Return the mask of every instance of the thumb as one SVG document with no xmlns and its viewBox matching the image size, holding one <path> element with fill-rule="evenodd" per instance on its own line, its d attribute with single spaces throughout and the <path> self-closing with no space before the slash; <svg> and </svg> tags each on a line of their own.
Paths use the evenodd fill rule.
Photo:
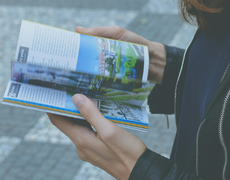
<svg viewBox="0 0 230 180">
<path fill-rule="evenodd" d="M 99 133 L 106 130 L 106 129 L 108 130 L 111 128 L 109 127 L 114 128 L 115 124 L 108 120 L 104 117 L 96 106 L 90 99 L 85 96 L 81 94 L 75 94 L 72 99 L 74 104 L 80 112 L 83 117 L 95 128 L 98 133 Z"/>
</svg>

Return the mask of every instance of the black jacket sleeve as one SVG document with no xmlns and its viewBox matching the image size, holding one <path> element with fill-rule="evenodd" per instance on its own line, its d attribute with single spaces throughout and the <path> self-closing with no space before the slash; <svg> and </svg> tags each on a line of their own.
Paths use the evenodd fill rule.
<svg viewBox="0 0 230 180">
<path fill-rule="evenodd" d="M 166 64 L 163 77 L 162 83 L 161 85 L 157 84 L 154 88 L 150 94 L 148 98 L 148 103 L 150 110 L 151 113 L 156 114 L 173 114 L 174 112 L 174 101 L 175 87 L 181 65 L 185 50 L 174 47 L 166 46 L 165 44 L 166 54 Z"/>
<path fill-rule="evenodd" d="M 175 163 L 168 159 L 159 155 L 159 154 L 153 152 L 148 149 L 146 149 L 146 150 L 140 157 L 136 163 L 130 175 L 129 180 L 202 180 L 201 178 L 195 175 L 186 173 L 179 168 L 177 166 Z"/>
</svg>

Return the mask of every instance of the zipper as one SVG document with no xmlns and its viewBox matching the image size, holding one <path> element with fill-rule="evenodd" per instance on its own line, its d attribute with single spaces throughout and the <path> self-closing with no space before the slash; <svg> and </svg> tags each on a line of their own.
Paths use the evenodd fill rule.
<svg viewBox="0 0 230 180">
<path fill-rule="evenodd" d="M 198 156 L 199 146 L 199 137 L 201 128 L 206 121 L 206 119 L 204 119 L 201 123 L 198 129 L 197 135 L 196 138 L 196 175 L 198 176 L 199 175 L 199 171 L 198 166 L 199 168 L 198 164 L 198 162 L 199 154 Z"/>
<path fill-rule="evenodd" d="M 224 138 L 223 131 L 223 125 L 224 117 L 226 110 L 226 106 L 230 98 L 230 90 L 229 90 L 225 98 L 223 106 L 221 113 L 220 119 L 219 122 L 219 138 L 224 151 L 225 160 L 223 169 L 222 174 L 222 179 L 225 180 L 226 180 L 226 171 L 228 163 L 228 154 L 227 149 Z"/>
<path fill-rule="evenodd" d="M 228 154 L 226 145 L 224 140 L 223 131 L 223 126 L 224 116 L 226 108 L 227 103 L 230 98 L 230 90 L 229 90 L 225 98 L 219 122 L 219 136 L 220 142 L 223 148 L 224 152 L 225 160 L 222 175 L 223 180 L 226 180 L 225 174 L 226 176 L 226 171 L 228 160 Z M 205 119 L 204 119 L 200 125 L 198 129 L 196 140 L 196 174 L 198 177 L 199 173 L 199 168 L 198 164 L 199 154 L 199 136 L 201 128 L 205 122 L 207 120 Z M 221 80 L 220 83 L 221 84 L 225 78 L 228 71 L 229 71 L 230 64 L 230 62 L 225 70 Z M 223 90 L 223 88 L 221 88 L 217 90 L 217 91 L 214 95 L 214 96 Z M 216 98 L 214 100 L 210 100 L 212 101 L 208 104 L 212 104 Z M 204 117 L 206 117 L 208 111 L 207 110 Z M 208 110 L 208 109 L 212 108 L 208 106 L 207 109 Z"/>
<path fill-rule="evenodd" d="M 220 82 L 221 83 L 224 79 L 230 66 L 230 63 L 229 63 L 226 69 Z"/>
</svg>

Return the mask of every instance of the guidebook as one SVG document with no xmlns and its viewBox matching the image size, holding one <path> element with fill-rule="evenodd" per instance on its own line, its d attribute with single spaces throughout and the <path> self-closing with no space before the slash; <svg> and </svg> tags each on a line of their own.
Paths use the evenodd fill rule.
<svg viewBox="0 0 230 180">
<path fill-rule="evenodd" d="M 43 111 L 66 116 L 84 119 L 72 102 L 72 95 L 79 93 L 84 94 L 93 101 L 104 116 L 121 127 L 144 131 L 148 130 L 149 123 L 146 109 L 142 105 L 156 84 L 147 80 L 148 74 L 149 59 L 147 46 L 109 39 L 81 34 L 49 26 L 24 20 L 23 19 L 14 61 L 11 62 L 11 80 L 8 84 L 3 99 L 3 104 L 5 104 Z"/>
</svg>

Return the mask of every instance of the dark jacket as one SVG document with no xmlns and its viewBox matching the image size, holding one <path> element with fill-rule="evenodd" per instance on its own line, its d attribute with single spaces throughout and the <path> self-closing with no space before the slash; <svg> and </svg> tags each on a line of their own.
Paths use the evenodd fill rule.
<svg viewBox="0 0 230 180">
<path fill-rule="evenodd" d="M 178 167 L 176 163 L 153 152 L 148 149 L 142 154 L 136 163 L 128 180 L 191 180 L 195 179 L 210 180 L 230 180 L 230 69 L 229 64 L 217 90 L 211 100 L 206 110 L 201 124 L 198 131 L 194 147 L 186 164 L 182 167 Z M 188 61 L 187 52 L 189 48 L 185 51 L 174 47 L 165 46 L 167 55 L 166 54 L 167 62 L 163 78 L 162 84 L 155 87 L 149 96 L 148 101 L 151 113 L 166 114 L 171 114 L 175 113 L 176 119 L 176 123 L 178 124 L 180 118 L 180 114 L 185 80 Z"/>
</svg>

